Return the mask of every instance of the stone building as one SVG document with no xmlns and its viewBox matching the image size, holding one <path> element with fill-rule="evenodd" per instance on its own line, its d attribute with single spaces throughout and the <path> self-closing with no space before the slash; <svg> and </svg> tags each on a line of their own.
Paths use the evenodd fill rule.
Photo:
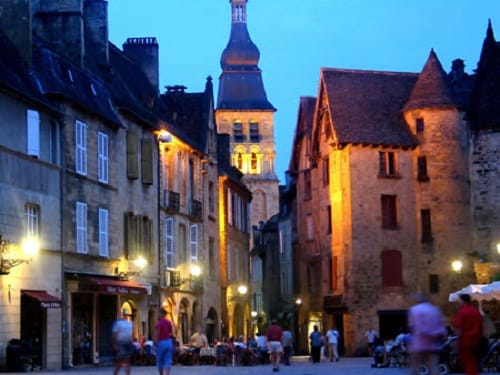
<svg viewBox="0 0 500 375">
<path fill-rule="evenodd" d="M 320 324 L 324 330 L 334 324 L 341 333 L 341 349 L 350 354 L 363 352 L 365 344 L 364 332 L 373 325 L 384 339 L 394 338 L 398 329 L 406 326 L 406 310 L 412 303 L 411 295 L 419 290 L 429 293 L 433 301 L 441 306 L 450 319 L 456 307 L 448 303 L 448 294 L 462 286 L 475 281 L 474 265 L 481 255 L 490 258 L 496 255 L 496 246 L 500 241 L 495 225 L 498 221 L 493 198 L 498 181 L 493 177 L 498 169 L 498 160 L 493 152 L 498 138 L 498 118 L 494 104 L 498 97 L 486 83 L 498 78 L 498 48 L 490 24 L 476 74 L 465 74 L 463 60 L 454 60 L 450 74 L 446 74 L 435 52 L 431 51 L 421 73 L 404 73 L 321 68 L 317 98 L 301 98 L 290 171 L 296 182 L 297 242 L 294 246 L 300 294 L 303 302 L 299 318 L 302 336 L 310 331 L 313 324 Z M 455 259 L 461 259 L 465 266 L 460 274 L 453 273 L 450 264 Z"/>
<path fill-rule="evenodd" d="M 217 271 L 219 260 L 219 238 L 220 228 L 218 210 L 219 205 L 218 184 L 217 137 L 213 114 L 214 109 L 212 79 L 208 76 L 205 91 L 200 93 L 186 93 L 185 87 L 177 86 L 168 87 L 166 92 L 160 96 L 163 105 L 165 117 L 164 133 L 159 133 L 161 166 L 160 172 L 161 206 L 160 218 L 161 234 L 161 268 L 166 270 L 165 289 L 162 295 L 162 303 L 172 315 L 181 343 L 189 344 L 191 335 L 200 327 L 206 332 L 210 342 L 221 334 L 219 325 L 222 307 L 220 285 L 220 275 Z"/>
</svg>

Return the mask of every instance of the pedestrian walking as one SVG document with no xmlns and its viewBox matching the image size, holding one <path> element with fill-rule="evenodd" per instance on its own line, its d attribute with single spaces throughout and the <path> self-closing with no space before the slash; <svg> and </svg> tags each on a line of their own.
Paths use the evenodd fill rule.
<svg viewBox="0 0 500 375">
<path fill-rule="evenodd" d="M 367 332 L 366 330 L 365 336 L 367 340 L 368 352 L 370 357 L 372 357 L 374 353 L 374 344 L 376 340 L 377 336 L 377 332 L 372 328 L 370 328 Z"/>
<path fill-rule="evenodd" d="M 410 308 L 408 315 L 408 326 L 410 331 L 411 339 L 409 343 L 409 347 L 411 368 L 411 375 L 418 375 L 422 365 L 425 365 L 432 374 L 439 374 L 439 352 L 440 346 L 447 333 L 446 324 L 445 320 L 440 309 L 429 302 L 426 295 L 422 293 L 419 293 L 414 296 L 416 304 Z"/>
<path fill-rule="evenodd" d="M 271 324 L 266 333 L 271 362 L 272 367 L 274 372 L 280 371 L 279 369 L 281 358 L 281 354 L 283 350 L 281 342 L 283 334 L 282 328 L 278 325 L 276 319 L 272 319 Z"/>
<path fill-rule="evenodd" d="M 321 350 L 321 348 L 323 344 L 323 338 L 319 329 L 318 325 L 314 325 L 313 330 L 309 337 L 310 339 L 311 353 L 312 363 L 315 364 L 320 362 Z"/>
<path fill-rule="evenodd" d="M 331 329 L 327 331 L 326 336 L 329 347 L 329 356 L 330 362 L 336 361 L 337 362 L 339 361 L 338 346 L 339 333 L 333 326 Z"/>
<path fill-rule="evenodd" d="M 159 311 L 159 319 L 155 326 L 154 337 L 154 342 L 157 348 L 156 352 L 157 360 L 157 367 L 160 375 L 169 375 L 171 367 L 174 348 L 174 335 L 172 322 L 166 318 L 167 313 L 165 309 L 161 308 Z"/>
<path fill-rule="evenodd" d="M 292 342 L 293 340 L 291 331 L 290 331 L 287 326 L 283 332 L 282 338 L 283 352 L 283 359 L 284 365 L 289 366 L 290 364 L 290 360 L 292 349 Z"/>
<path fill-rule="evenodd" d="M 478 375 L 479 372 L 478 365 L 479 360 L 478 355 L 478 350 L 479 344 L 482 334 L 482 317 L 478 309 L 472 305 L 470 295 L 466 294 L 460 294 L 459 299 L 460 307 L 455 318 L 454 326 L 458 335 L 458 351 L 459 361 L 466 375 Z"/>
<path fill-rule="evenodd" d="M 121 318 L 115 321 L 112 328 L 113 351 L 115 355 L 115 360 L 113 370 L 113 375 L 117 375 L 122 367 L 126 375 L 130 375 L 131 367 L 131 358 L 134 352 L 133 337 L 132 338 L 133 330 L 133 326 L 130 319 L 130 315 L 126 309 L 123 309 L 121 313 Z"/>
</svg>

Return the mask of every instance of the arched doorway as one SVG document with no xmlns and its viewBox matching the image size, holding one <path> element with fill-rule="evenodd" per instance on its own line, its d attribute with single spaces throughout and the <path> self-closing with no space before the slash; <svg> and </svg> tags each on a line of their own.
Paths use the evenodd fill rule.
<svg viewBox="0 0 500 375">
<path fill-rule="evenodd" d="M 217 328 L 218 316 L 216 311 L 214 308 L 210 308 L 207 315 L 206 320 L 206 334 L 209 344 L 213 343 L 215 338 L 216 338 L 217 332 Z"/>
<path fill-rule="evenodd" d="M 236 304 L 234 308 L 233 317 L 233 325 L 232 334 L 235 338 L 241 335 L 244 335 L 245 331 L 244 330 L 244 322 L 243 309 L 240 304 Z"/>
<path fill-rule="evenodd" d="M 187 299 L 183 299 L 180 304 L 179 313 L 179 321 L 180 335 L 182 339 L 182 344 L 188 344 L 189 342 L 189 329 L 188 320 L 189 302 Z"/>
<path fill-rule="evenodd" d="M 191 334 L 198 330 L 200 328 L 204 329 L 203 328 L 200 320 L 201 316 L 201 312 L 200 303 L 196 300 L 193 304 L 191 320 Z"/>
</svg>

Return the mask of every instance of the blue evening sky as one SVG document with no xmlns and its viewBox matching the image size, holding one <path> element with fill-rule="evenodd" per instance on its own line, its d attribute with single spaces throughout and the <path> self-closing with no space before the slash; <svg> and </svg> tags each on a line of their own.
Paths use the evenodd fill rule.
<svg viewBox="0 0 500 375">
<path fill-rule="evenodd" d="M 500 39 L 500 0 L 249 0 L 247 4 L 247 23 L 251 38 L 261 52 L 259 65 L 269 101 L 278 109 L 275 115 L 275 136 L 277 147 L 276 171 L 281 183 L 288 167 L 300 96 L 317 96 L 319 72 L 321 67 L 407 72 L 420 72 L 432 47 L 447 72 L 453 59 L 458 58 L 465 60 L 466 70 L 470 74 L 476 67 L 489 18 L 498 39 Z M 229 39 L 231 20 L 229 0 L 109 0 L 109 39 L 121 49 L 127 37 L 156 37 L 160 47 L 160 90 L 164 92 L 164 86 L 179 84 L 187 86 L 189 92 L 203 91 L 207 75 L 214 77 L 214 95 L 217 100 L 218 79 L 221 72 L 220 57 Z"/>
</svg>

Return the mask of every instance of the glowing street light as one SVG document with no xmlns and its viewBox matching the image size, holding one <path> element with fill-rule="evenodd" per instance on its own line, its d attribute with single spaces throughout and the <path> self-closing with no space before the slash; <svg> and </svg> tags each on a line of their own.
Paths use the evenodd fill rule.
<svg viewBox="0 0 500 375">
<path fill-rule="evenodd" d="M 458 260 L 454 260 L 451 264 L 453 271 L 458 272 L 462 271 L 463 265 L 462 261 Z"/>
</svg>

